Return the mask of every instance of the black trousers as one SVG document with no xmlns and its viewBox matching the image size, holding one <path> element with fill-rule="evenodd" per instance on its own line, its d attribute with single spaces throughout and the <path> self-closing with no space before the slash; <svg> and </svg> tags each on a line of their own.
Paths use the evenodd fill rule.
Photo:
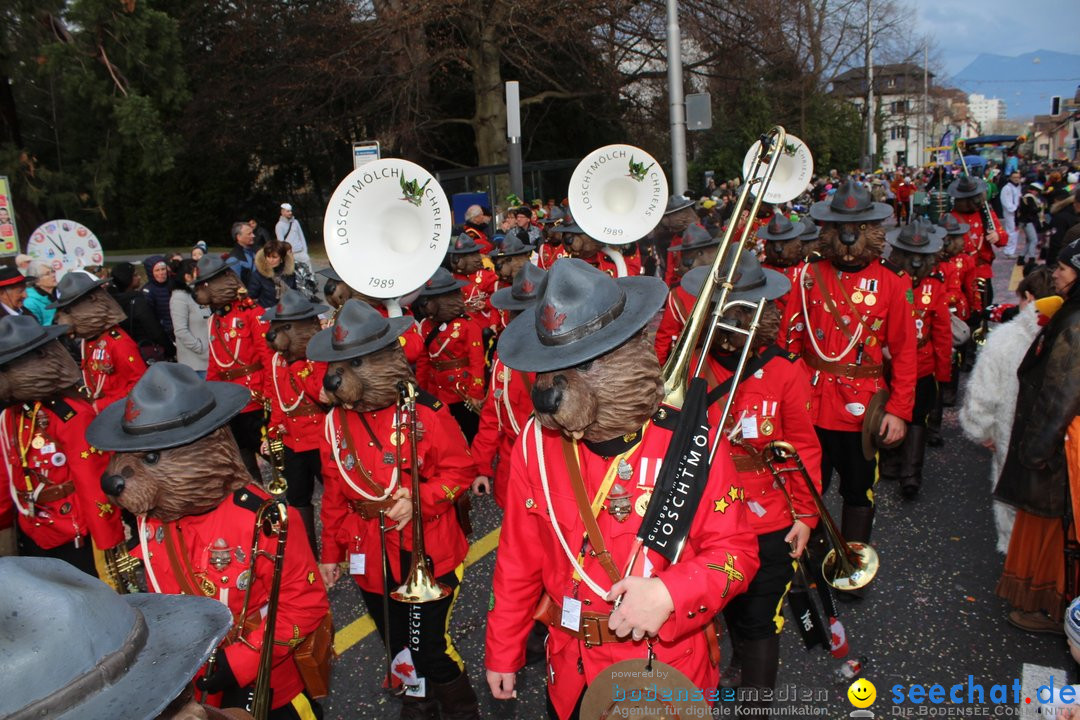
<svg viewBox="0 0 1080 720">
<path fill-rule="evenodd" d="M 261 410 L 253 410 L 238 414 L 229 422 L 230 428 L 239 448 L 241 457 L 245 465 L 256 482 L 261 483 L 262 478 L 256 458 L 262 439 L 262 428 L 265 423 L 265 413 Z"/>
<path fill-rule="evenodd" d="M 873 507 L 873 490 L 877 480 L 877 458 L 867 461 L 862 452 L 861 433 L 857 431 L 846 431 L 830 430 L 814 427 L 822 449 L 821 474 L 823 487 L 822 496 L 828 491 L 834 468 L 840 479 L 839 491 L 845 505 L 861 507 Z"/>
<path fill-rule="evenodd" d="M 67 562 L 85 573 L 94 577 L 99 577 L 95 563 L 90 536 L 83 536 L 80 545 L 77 549 L 74 542 L 67 543 L 50 549 L 43 549 L 26 534 L 16 529 L 18 554 L 22 556 L 55 558 Z"/>
<path fill-rule="evenodd" d="M 473 439 L 478 432 L 479 424 L 479 415 L 469 410 L 466 406 L 464 402 L 451 403 L 447 406 L 453 416 L 460 426 L 467 441 L 471 445 Z"/>
<path fill-rule="evenodd" d="M 927 419 L 937 400 L 938 390 L 937 383 L 932 374 L 917 379 L 911 425 L 924 427 L 927 423 Z"/>
<path fill-rule="evenodd" d="M 784 539 L 789 529 L 783 529 L 758 536 L 760 567 L 746 590 L 730 601 L 722 612 L 728 625 L 741 640 L 761 640 L 781 633 L 784 624 L 783 603 L 795 571 L 795 561 L 789 554 L 792 548 Z"/>
<path fill-rule="evenodd" d="M 464 665 L 449 635 L 449 620 L 457 597 L 460 580 L 458 574 L 464 567 L 459 566 L 458 571 L 446 574 L 436 579 L 450 588 L 451 594 L 439 601 L 420 604 L 408 604 L 389 599 L 390 643 L 392 657 L 408 646 L 418 675 L 426 679 L 429 688 L 431 683 L 448 683 L 456 679 L 464 669 Z M 381 639 L 386 643 L 386 631 L 383 620 L 383 594 L 361 591 L 366 607 L 374 622 Z M 392 579 L 390 587 L 395 587 Z"/>
<path fill-rule="evenodd" d="M 290 506 L 301 508 L 311 506 L 316 480 L 321 479 L 321 468 L 319 450 L 315 449 L 299 452 L 293 450 L 286 446 L 284 450 L 284 474 L 287 482 L 286 499 Z"/>
</svg>

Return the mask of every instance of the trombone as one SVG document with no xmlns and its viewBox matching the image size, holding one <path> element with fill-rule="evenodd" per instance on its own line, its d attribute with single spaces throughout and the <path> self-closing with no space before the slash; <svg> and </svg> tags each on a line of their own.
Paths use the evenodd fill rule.
<svg viewBox="0 0 1080 720">
<path fill-rule="evenodd" d="M 841 591 L 858 590 L 868 585 L 875 578 L 880 566 L 879 557 L 874 549 L 867 543 L 845 541 L 838 530 L 820 495 L 795 448 L 788 442 L 779 440 L 768 443 L 762 452 L 763 461 L 784 494 L 794 520 L 798 519 L 791 494 L 787 488 L 785 474 L 796 472 L 800 474 L 807 486 L 831 548 L 822 562 L 822 571 L 825 581 L 834 588 Z M 794 466 L 777 467 L 789 460 L 793 462 Z"/>
</svg>

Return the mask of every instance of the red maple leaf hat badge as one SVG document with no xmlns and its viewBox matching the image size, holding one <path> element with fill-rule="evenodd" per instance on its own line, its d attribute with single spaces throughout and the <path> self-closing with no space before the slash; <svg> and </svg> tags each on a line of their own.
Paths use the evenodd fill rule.
<svg viewBox="0 0 1080 720">
<path fill-rule="evenodd" d="M 124 421 L 128 423 L 132 423 L 140 416 L 141 411 L 135 404 L 132 398 L 129 397 L 125 405 L 124 416 Z"/>
<path fill-rule="evenodd" d="M 559 313 L 553 305 L 549 304 L 545 304 L 541 316 L 541 322 L 544 328 L 550 333 L 555 333 L 564 324 L 566 317 L 566 313 Z"/>
<path fill-rule="evenodd" d="M 850 209 L 854 209 L 859 203 L 853 194 L 844 199 L 844 204 L 845 208 Z"/>
<path fill-rule="evenodd" d="M 349 332 L 345 326 L 341 324 L 335 324 L 333 332 L 333 340 L 338 343 L 344 342 L 349 334 Z"/>
<path fill-rule="evenodd" d="M 531 294 L 535 289 L 535 284 L 528 280 L 522 280 L 521 291 L 527 294 Z"/>
</svg>

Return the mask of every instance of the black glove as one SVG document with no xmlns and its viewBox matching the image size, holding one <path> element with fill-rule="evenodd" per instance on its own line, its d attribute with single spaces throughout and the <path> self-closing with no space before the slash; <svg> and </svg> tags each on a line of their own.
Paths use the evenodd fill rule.
<svg viewBox="0 0 1080 720">
<path fill-rule="evenodd" d="M 214 694 L 238 688 L 238 682 L 228 662 L 226 655 L 223 651 L 219 651 L 211 674 L 205 675 L 196 681 L 196 687 L 200 690 L 210 694 Z"/>
</svg>

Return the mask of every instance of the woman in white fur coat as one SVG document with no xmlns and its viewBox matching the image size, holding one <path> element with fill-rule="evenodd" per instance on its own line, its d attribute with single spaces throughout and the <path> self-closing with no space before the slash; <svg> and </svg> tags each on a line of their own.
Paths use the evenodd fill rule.
<svg viewBox="0 0 1080 720">
<path fill-rule="evenodd" d="M 990 490 L 994 490 L 1007 453 L 1019 387 L 1017 368 L 1045 320 L 1035 300 L 1053 295 L 1053 287 L 1049 270 L 1044 265 L 1026 276 L 1017 287 L 1020 309 L 1013 319 L 1000 325 L 989 333 L 985 345 L 980 349 L 968 382 L 959 414 L 959 424 L 968 438 L 989 448 L 993 453 L 990 470 Z M 1007 551 L 1016 511 L 1007 504 L 994 500 L 993 508 L 997 537 L 997 550 L 1003 554 Z"/>
</svg>

